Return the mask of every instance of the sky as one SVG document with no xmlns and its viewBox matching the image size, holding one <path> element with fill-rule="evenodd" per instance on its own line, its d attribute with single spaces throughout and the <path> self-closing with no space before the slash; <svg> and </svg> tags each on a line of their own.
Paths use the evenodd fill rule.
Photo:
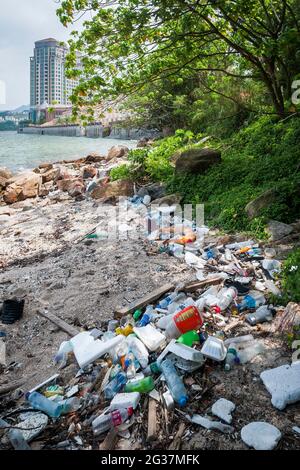
<svg viewBox="0 0 300 470">
<path fill-rule="evenodd" d="M 68 29 L 62 26 L 56 15 L 56 10 L 58 6 L 58 1 L 52 0 L 0 0 L 0 89 L 5 81 L 6 97 L 6 101 L 5 105 L 0 103 L 0 110 L 5 110 L 14 109 L 22 105 L 28 105 L 30 101 L 30 64 L 29 59 L 33 54 L 34 42 L 45 38 L 52 37 L 60 41 L 67 41 L 70 30 L 81 28 L 79 23 Z"/>
</svg>

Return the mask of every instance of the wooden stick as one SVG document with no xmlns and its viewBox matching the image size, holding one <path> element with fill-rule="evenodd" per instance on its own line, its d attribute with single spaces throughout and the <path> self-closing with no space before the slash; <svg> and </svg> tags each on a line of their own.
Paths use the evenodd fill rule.
<svg viewBox="0 0 300 470">
<path fill-rule="evenodd" d="M 170 444 L 169 449 L 170 450 L 179 450 L 180 448 L 181 443 L 181 439 L 183 435 L 186 428 L 186 427 L 185 423 L 181 422 L 179 426 L 179 428 L 172 443 Z"/>
<path fill-rule="evenodd" d="M 158 299 L 166 293 L 173 290 L 175 288 L 173 284 L 169 283 L 164 285 L 163 286 L 156 289 L 142 298 L 135 302 L 131 303 L 128 307 L 122 308 L 117 308 L 115 312 L 115 318 L 118 319 L 131 313 L 134 313 L 134 311 L 145 306 Z"/>
<path fill-rule="evenodd" d="M 183 290 L 188 292 L 192 292 L 207 286 L 215 285 L 221 283 L 223 280 L 223 278 L 219 276 L 216 277 L 212 278 L 211 278 L 201 281 L 194 281 L 189 283 L 184 286 Z"/>
<path fill-rule="evenodd" d="M 72 337 L 77 335 L 81 332 L 76 329 L 76 328 L 59 318 L 55 315 L 49 312 L 41 310 L 37 310 L 37 313 L 48 320 L 53 323 L 62 330 L 64 331 Z"/>
<path fill-rule="evenodd" d="M 26 382 L 32 379 L 37 375 L 35 374 L 28 377 L 23 378 L 15 381 L 11 382 L 8 384 L 1 386 L 0 387 L 0 395 L 2 395 L 10 392 L 15 390 L 20 387 Z"/>
<path fill-rule="evenodd" d="M 105 451 L 114 450 L 118 437 L 116 432 L 113 428 L 107 435 L 104 441 L 100 444 L 99 449 L 100 450 Z"/>
<path fill-rule="evenodd" d="M 153 441 L 157 439 L 157 421 L 156 406 L 156 402 L 154 399 L 150 398 L 149 397 L 148 416 L 148 426 L 147 441 L 149 442 Z"/>
</svg>

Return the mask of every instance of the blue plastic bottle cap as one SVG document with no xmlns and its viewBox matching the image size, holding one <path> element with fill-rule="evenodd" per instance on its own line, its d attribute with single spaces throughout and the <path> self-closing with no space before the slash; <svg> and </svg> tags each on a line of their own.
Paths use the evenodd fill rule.
<svg viewBox="0 0 300 470">
<path fill-rule="evenodd" d="M 183 396 L 184 397 L 181 397 L 179 401 L 179 405 L 182 407 L 186 406 L 187 402 L 187 397 Z"/>
</svg>

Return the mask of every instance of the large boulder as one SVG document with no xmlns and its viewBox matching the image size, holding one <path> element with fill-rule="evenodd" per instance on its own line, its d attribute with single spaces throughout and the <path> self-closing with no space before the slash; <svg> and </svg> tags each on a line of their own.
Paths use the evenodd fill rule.
<svg viewBox="0 0 300 470">
<path fill-rule="evenodd" d="M 258 216 L 262 210 L 266 208 L 272 203 L 273 203 L 276 198 L 276 191 L 273 189 L 266 191 L 256 198 L 248 203 L 245 208 L 246 213 L 250 220 Z"/>
<path fill-rule="evenodd" d="M 60 176 L 60 169 L 58 168 L 54 168 L 50 169 L 42 174 L 42 181 L 43 183 L 47 183 L 52 181 L 56 181 Z"/>
<path fill-rule="evenodd" d="M 271 241 L 277 241 L 289 235 L 293 232 L 294 228 L 290 225 L 274 220 L 270 220 L 267 225 L 267 232 L 269 235 Z"/>
<path fill-rule="evenodd" d="M 83 179 L 91 179 L 98 175 L 98 169 L 91 165 L 88 165 L 84 167 L 82 171 L 83 175 Z"/>
<path fill-rule="evenodd" d="M 107 161 L 111 160 L 115 158 L 121 158 L 128 154 L 129 150 L 129 148 L 125 146 L 121 145 L 119 145 L 112 147 L 109 151 L 107 157 Z"/>
<path fill-rule="evenodd" d="M 153 201 L 153 204 L 162 206 L 163 205 L 167 205 L 171 206 L 179 204 L 182 200 L 183 196 L 178 193 L 174 193 L 176 194 L 171 194 L 157 199 Z"/>
<path fill-rule="evenodd" d="M 134 187 L 133 183 L 129 180 L 118 180 L 105 185 L 101 185 L 97 187 L 93 190 L 91 194 L 92 198 L 97 199 L 102 199 L 107 200 L 112 198 L 123 197 L 129 197 L 133 196 L 134 192 Z"/>
<path fill-rule="evenodd" d="M 4 167 L 0 167 L 0 177 L 6 180 L 9 180 L 13 176 L 12 172 L 8 169 Z"/>
<path fill-rule="evenodd" d="M 33 172 L 26 172 L 15 177 L 9 180 L 5 191 L 3 197 L 4 201 L 8 204 L 12 204 L 19 201 L 22 201 L 28 198 L 33 198 L 38 197 L 42 182 L 41 176 Z"/>
<path fill-rule="evenodd" d="M 85 186 L 81 178 L 75 178 L 71 179 L 66 179 L 58 180 L 57 183 L 57 189 L 63 192 L 67 192 L 71 197 L 76 197 L 81 195 L 84 194 L 85 190 Z"/>
<path fill-rule="evenodd" d="M 209 169 L 212 166 L 221 162 L 221 152 L 217 150 L 206 148 L 203 149 L 199 148 L 190 148 L 192 149 L 185 150 L 176 154 L 175 163 L 176 172 L 185 173 L 203 173 Z"/>
</svg>

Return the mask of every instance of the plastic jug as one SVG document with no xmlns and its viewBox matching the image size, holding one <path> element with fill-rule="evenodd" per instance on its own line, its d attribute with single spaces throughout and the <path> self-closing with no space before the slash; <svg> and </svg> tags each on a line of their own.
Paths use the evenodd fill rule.
<svg viewBox="0 0 300 470">
<path fill-rule="evenodd" d="M 105 414 L 103 414 L 97 418 L 92 422 L 92 426 L 94 435 L 99 435 L 111 429 L 119 426 L 126 421 L 130 417 L 132 416 L 133 412 L 132 406 L 131 408 L 115 410 Z"/>
</svg>

